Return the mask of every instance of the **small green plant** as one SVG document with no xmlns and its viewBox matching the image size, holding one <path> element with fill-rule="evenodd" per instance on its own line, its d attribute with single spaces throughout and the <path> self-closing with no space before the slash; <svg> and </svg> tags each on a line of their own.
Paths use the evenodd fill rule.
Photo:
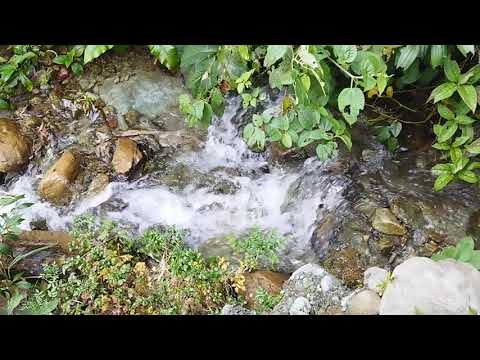
<svg viewBox="0 0 480 360">
<path fill-rule="evenodd" d="M 0 196 L 0 209 L 13 204 L 13 208 L 9 211 L 0 214 L 0 239 L 9 240 L 16 240 L 21 230 L 20 230 L 19 226 L 24 220 L 18 211 L 32 206 L 34 203 L 26 202 L 21 201 L 25 198 L 24 195 L 7 195 L 5 196 Z"/>
<path fill-rule="evenodd" d="M 377 289 L 379 290 L 380 294 L 380 296 L 383 296 L 383 294 L 388 286 L 394 279 L 393 273 L 392 272 L 388 272 L 385 278 L 381 283 L 377 285 Z"/>
<path fill-rule="evenodd" d="M 83 72 L 83 68 L 82 63 L 83 61 L 82 56 L 85 50 L 85 45 L 75 45 L 69 50 L 64 54 L 56 56 L 53 60 L 54 64 L 64 65 L 67 69 L 71 67 L 73 73 L 78 76 Z M 53 51 L 54 50 L 48 50 Z"/>
<path fill-rule="evenodd" d="M 241 267 L 248 271 L 252 271 L 262 266 L 265 266 L 269 268 L 274 268 L 278 265 L 279 259 L 278 255 L 284 243 L 284 239 L 278 235 L 276 231 L 273 229 L 269 231 L 262 231 L 259 227 L 255 227 L 243 238 L 238 238 L 230 237 L 230 241 L 234 250 L 243 257 Z"/>
<path fill-rule="evenodd" d="M 259 288 L 256 293 L 255 300 L 255 310 L 259 313 L 264 313 L 268 311 L 271 311 L 280 301 L 282 297 L 281 294 L 275 295 L 273 295 L 261 288 Z"/>
<path fill-rule="evenodd" d="M 266 94 L 262 92 L 261 94 L 259 88 L 254 88 L 251 93 L 243 93 L 241 94 L 243 101 L 243 108 L 246 109 L 251 106 L 251 107 L 255 108 L 257 105 L 257 101 L 261 101 L 266 99 Z"/>
<path fill-rule="evenodd" d="M 60 262 L 46 266 L 43 275 L 46 285 L 43 293 L 46 301 L 59 300 L 58 311 L 62 314 L 170 314 L 215 313 L 227 302 L 231 301 L 230 292 L 230 281 L 231 274 L 224 260 L 216 258 L 208 262 L 195 250 L 186 247 L 183 242 L 184 232 L 173 227 L 148 230 L 138 238 L 134 238 L 119 230 L 117 225 L 109 220 L 98 223 L 92 215 L 84 215 L 75 219 L 71 233 L 75 239 L 71 250 L 75 255 L 67 257 Z"/>
<path fill-rule="evenodd" d="M 478 270 L 480 270 L 480 250 L 474 250 L 475 243 L 472 237 L 466 237 L 459 241 L 456 246 L 450 246 L 446 247 L 431 257 L 432 260 L 437 261 L 448 259 L 453 259 L 464 262 L 470 264 Z"/>
<path fill-rule="evenodd" d="M 21 84 L 27 91 L 31 92 L 33 89 L 33 84 L 30 77 L 34 70 L 36 62 L 41 52 L 39 46 L 33 45 L 13 45 L 13 55 L 8 60 L 4 58 L 0 57 L 0 109 L 6 109 L 10 108 L 10 104 L 8 102 L 8 98 L 12 95 L 19 84 Z"/>
</svg>

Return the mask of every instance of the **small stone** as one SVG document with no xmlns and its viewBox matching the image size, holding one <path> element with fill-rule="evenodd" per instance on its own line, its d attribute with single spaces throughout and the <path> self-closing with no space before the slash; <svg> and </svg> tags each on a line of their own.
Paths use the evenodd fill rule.
<svg viewBox="0 0 480 360">
<path fill-rule="evenodd" d="M 39 185 L 38 191 L 42 197 L 54 203 L 67 202 L 70 194 L 69 188 L 78 174 L 80 167 L 80 162 L 78 156 L 71 151 L 65 151 L 61 157 L 57 161 L 46 173 Z"/>
<path fill-rule="evenodd" d="M 370 267 L 365 271 L 364 276 L 364 285 L 369 289 L 378 293 L 380 293 L 379 285 L 383 283 L 387 276 L 388 272 L 385 270 L 378 267 Z"/>
<path fill-rule="evenodd" d="M 304 297 L 297 297 L 291 306 L 289 312 L 290 315 L 309 315 L 309 314 L 311 310 L 311 305 L 308 300 Z"/>
<path fill-rule="evenodd" d="M 377 208 L 373 217 L 372 225 L 374 229 L 382 233 L 393 235 L 405 235 L 407 232 L 405 228 L 401 225 L 397 219 L 391 212 L 388 208 Z"/>
<path fill-rule="evenodd" d="M 115 152 L 113 156 L 112 163 L 114 170 L 119 174 L 126 174 L 133 168 L 142 160 L 143 156 L 140 150 L 139 150 L 136 142 L 130 139 L 126 138 L 120 138 L 117 142 Z"/>
<path fill-rule="evenodd" d="M 371 290 L 367 289 L 359 292 L 351 297 L 348 302 L 347 307 L 347 314 L 352 315 L 378 315 L 379 311 L 381 300 L 378 294 Z"/>
</svg>

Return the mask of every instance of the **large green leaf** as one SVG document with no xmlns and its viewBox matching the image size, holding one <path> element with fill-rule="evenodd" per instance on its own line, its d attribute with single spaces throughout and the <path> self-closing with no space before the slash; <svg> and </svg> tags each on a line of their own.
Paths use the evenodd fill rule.
<svg viewBox="0 0 480 360">
<path fill-rule="evenodd" d="M 434 184 L 434 189 L 435 191 L 439 191 L 443 189 L 446 186 L 454 179 L 454 175 L 450 174 L 441 174 L 436 180 Z"/>
<path fill-rule="evenodd" d="M 328 160 L 329 158 L 333 157 L 336 152 L 336 149 L 337 145 L 335 142 L 331 141 L 323 144 L 318 144 L 316 148 L 316 152 L 319 159 L 319 160 L 324 161 Z"/>
<path fill-rule="evenodd" d="M 102 54 L 106 52 L 114 47 L 114 45 L 88 45 L 85 47 L 84 54 L 84 64 L 86 64 L 102 55 Z"/>
<path fill-rule="evenodd" d="M 465 57 L 470 53 L 474 54 L 475 50 L 475 46 L 473 45 L 457 45 L 458 50 L 462 53 Z"/>
<path fill-rule="evenodd" d="M 170 70 L 175 69 L 179 65 L 179 61 L 176 50 L 175 46 L 171 45 L 148 45 L 151 52 L 159 62 Z"/>
<path fill-rule="evenodd" d="M 447 46 L 445 45 L 432 45 L 431 48 L 431 64 L 433 68 L 435 68 L 443 64 L 443 63 L 447 56 Z"/>
<path fill-rule="evenodd" d="M 336 57 L 339 63 L 344 64 L 352 63 L 355 59 L 357 55 L 357 49 L 355 45 L 333 45 L 333 50 Z"/>
<path fill-rule="evenodd" d="M 419 45 L 409 45 L 402 47 L 400 50 L 400 54 L 397 59 L 396 63 L 396 67 L 399 68 L 407 69 L 414 61 L 417 57 L 419 53 L 420 48 Z"/>
<path fill-rule="evenodd" d="M 216 61 L 216 54 L 218 50 L 218 46 L 208 45 L 188 45 L 184 47 L 180 67 L 185 78 L 186 86 L 192 90 L 192 95 L 197 98 L 207 94 L 211 89 L 217 85 L 218 81 L 218 67 L 214 65 Z"/>
<path fill-rule="evenodd" d="M 474 86 L 472 85 L 459 85 L 458 88 L 458 92 L 462 99 L 468 107 L 472 112 L 473 113 L 475 112 L 477 104 L 477 93 Z"/>
<path fill-rule="evenodd" d="M 436 103 L 447 98 L 448 98 L 454 94 L 457 89 L 457 84 L 450 82 L 439 85 L 432 92 L 428 100 L 429 101 L 433 99 L 434 99 L 434 103 Z"/>
<path fill-rule="evenodd" d="M 264 65 L 267 69 L 268 68 L 283 57 L 287 51 L 289 47 L 289 45 L 269 45 L 267 48 L 267 52 L 264 61 Z"/>
<path fill-rule="evenodd" d="M 473 253 L 474 247 L 474 241 L 472 237 L 466 237 L 459 242 L 456 247 L 456 256 L 457 260 L 465 262 L 469 261 Z"/>
<path fill-rule="evenodd" d="M 456 122 L 452 121 L 448 121 L 442 126 L 442 130 L 441 130 L 439 135 L 438 136 L 438 142 L 442 143 L 448 140 L 454 135 L 458 128 L 458 124 Z"/>
<path fill-rule="evenodd" d="M 459 67 L 456 61 L 450 60 L 446 60 L 444 64 L 444 71 L 446 76 L 449 81 L 456 83 L 459 81 L 461 72 Z"/>
<path fill-rule="evenodd" d="M 365 100 L 363 92 L 358 88 L 344 88 L 340 93 L 338 97 L 338 108 L 342 113 L 349 124 L 351 125 L 356 122 L 359 111 L 363 109 L 365 104 Z M 347 106 L 350 108 L 348 112 L 345 111 Z"/>
</svg>

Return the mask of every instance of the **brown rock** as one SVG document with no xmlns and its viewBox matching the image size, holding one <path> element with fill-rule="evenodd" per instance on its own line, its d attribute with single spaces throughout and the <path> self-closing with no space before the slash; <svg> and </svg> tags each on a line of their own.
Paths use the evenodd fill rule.
<svg viewBox="0 0 480 360">
<path fill-rule="evenodd" d="M 340 250 L 332 250 L 322 265 L 324 266 L 327 271 L 344 282 L 346 286 L 353 288 L 362 284 L 365 267 L 360 255 L 356 250 L 351 247 L 347 247 Z"/>
<path fill-rule="evenodd" d="M 288 276 L 284 274 L 268 271 L 257 271 L 250 273 L 244 273 L 243 275 L 245 278 L 245 291 L 239 291 L 239 295 L 243 296 L 247 302 L 247 308 L 253 308 L 255 304 L 255 300 L 257 289 L 262 289 L 273 295 L 279 294 L 282 288 L 283 283 L 288 279 Z"/>
<path fill-rule="evenodd" d="M 89 196 L 92 196 L 97 194 L 103 191 L 109 183 L 110 181 L 109 175 L 101 173 L 97 175 L 96 175 L 91 182 L 87 191 Z"/>
<path fill-rule="evenodd" d="M 142 160 L 143 156 L 138 147 L 136 142 L 130 139 L 126 138 L 120 138 L 117 143 L 114 155 L 113 154 L 112 164 L 115 170 L 119 174 L 125 174 L 127 173 Z"/>
<path fill-rule="evenodd" d="M 70 195 L 69 186 L 75 179 L 78 174 L 80 166 L 78 156 L 71 151 L 65 151 L 64 153 L 56 163 L 49 169 L 40 183 L 38 190 L 41 196 L 46 199 L 53 202 L 66 202 Z"/>
<path fill-rule="evenodd" d="M 31 152 L 31 143 L 20 131 L 16 123 L 10 120 L 4 118 L 0 118 L 0 172 L 5 172 L 16 171 L 26 164 Z"/>
</svg>

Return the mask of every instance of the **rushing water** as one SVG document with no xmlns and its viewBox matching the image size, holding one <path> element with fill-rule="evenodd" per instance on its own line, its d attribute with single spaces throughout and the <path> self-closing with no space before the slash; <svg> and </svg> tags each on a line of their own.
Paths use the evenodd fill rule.
<svg viewBox="0 0 480 360">
<path fill-rule="evenodd" d="M 40 217 L 46 219 L 49 228 L 57 230 L 67 228 L 73 216 L 95 208 L 113 199 L 122 201 L 124 207 L 105 213 L 111 218 L 134 224 L 141 230 L 156 224 L 175 225 L 190 230 L 189 242 L 193 247 L 211 238 L 227 234 L 240 234 L 255 225 L 265 228 L 275 228 L 289 239 L 289 253 L 293 256 L 292 265 L 305 257 L 310 248 L 309 243 L 316 222 L 322 213 L 339 205 L 344 184 L 338 184 L 329 180 L 328 176 L 319 176 L 318 170 L 322 165 L 314 158 L 308 159 L 297 170 L 271 166 L 268 172 L 262 171 L 267 163 L 263 155 L 251 152 L 239 135 L 238 125 L 244 112 L 239 99 L 232 99 L 228 105 L 222 118 L 216 119 L 209 129 L 207 141 L 201 150 L 180 155 L 173 161 L 190 167 L 203 174 L 225 179 L 237 186 L 233 193 L 216 193 L 206 184 L 200 187 L 193 183 L 180 190 L 142 179 L 133 183 L 121 182 L 111 182 L 102 193 L 82 201 L 67 209 L 58 209 L 40 199 L 34 190 L 40 176 L 31 170 L 18 179 L 7 191 L 13 194 L 25 194 L 27 199 L 36 204 L 25 213 L 24 228 L 28 228 L 30 220 Z M 301 181 L 303 176 L 309 180 L 309 192 L 300 196 L 289 190 L 295 182 Z"/>
</svg>

